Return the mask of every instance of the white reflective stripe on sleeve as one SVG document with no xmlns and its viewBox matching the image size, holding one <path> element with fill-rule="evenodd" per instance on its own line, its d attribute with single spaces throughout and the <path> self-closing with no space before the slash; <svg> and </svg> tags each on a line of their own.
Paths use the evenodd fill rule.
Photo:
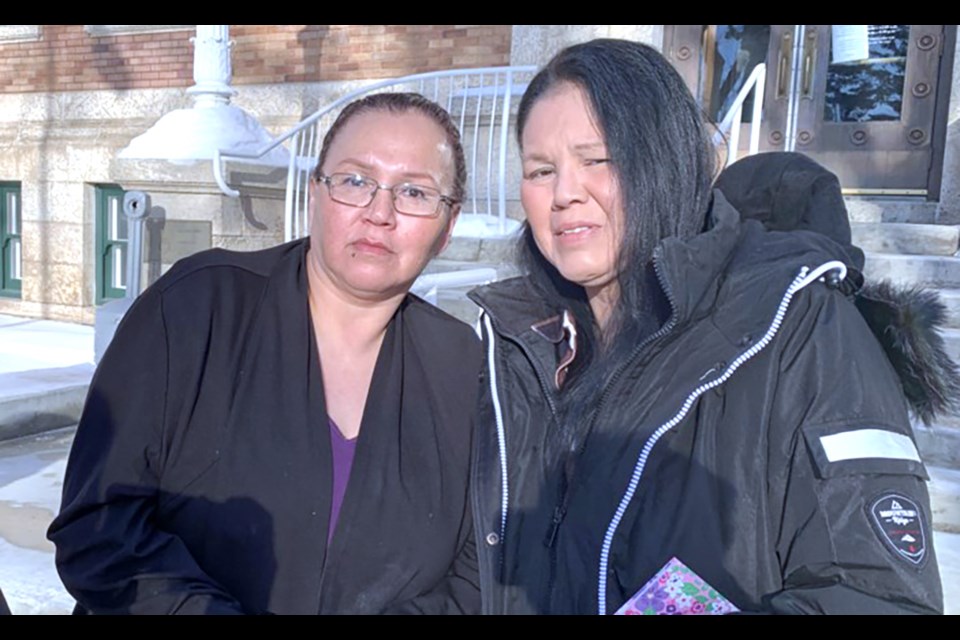
<svg viewBox="0 0 960 640">
<path fill-rule="evenodd" d="M 882 429 L 859 429 L 820 437 L 820 441 L 829 462 L 867 458 L 902 459 L 920 462 L 920 457 L 916 447 L 911 439 L 906 435 Z"/>
</svg>

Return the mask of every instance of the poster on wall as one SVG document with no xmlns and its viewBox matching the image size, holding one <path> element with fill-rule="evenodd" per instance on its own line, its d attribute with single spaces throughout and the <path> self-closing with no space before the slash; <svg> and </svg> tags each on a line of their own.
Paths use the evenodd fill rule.
<svg viewBox="0 0 960 640">
<path fill-rule="evenodd" d="M 861 61 L 869 58 L 869 32 L 868 25 L 832 25 L 832 49 L 831 64 L 841 64 Z"/>
</svg>

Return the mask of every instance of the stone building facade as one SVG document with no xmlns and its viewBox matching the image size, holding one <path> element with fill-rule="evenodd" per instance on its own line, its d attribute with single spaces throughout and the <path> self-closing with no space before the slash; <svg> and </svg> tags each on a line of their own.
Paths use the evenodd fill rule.
<svg viewBox="0 0 960 640">
<path fill-rule="evenodd" d="M 96 305 L 114 293 L 105 270 L 117 221 L 109 216 L 122 189 L 144 189 L 153 194 L 155 209 L 147 223 L 147 280 L 154 278 L 184 251 L 211 246 L 241 249 L 257 249 L 282 241 L 283 182 L 276 171 L 249 172 L 236 179 L 247 181 L 244 199 L 224 198 L 214 183 L 209 163 L 183 167 L 160 162 L 117 160 L 117 153 L 164 114 L 192 103 L 183 91 L 192 85 L 194 27 L 182 25 L 26 25 L 0 27 L 0 223 L 8 225 L 0 236 L 0 250 L 18 254 L 18 269 L 0 269 L 0 313 L 92 323 Z M 267 25 L 231 25 L 234 101 L 276 135 L 336 98 L 371 81 L 427 71 L 486 66 L 541 64 L 563 46 L 595 37 L 629 38 L 662 48 L 671 25 Z M 942 187 L 938 198 L 920 206 L 929 222 L 960 224 L 960 69 L 955 65 L 950 81 L 947 129 L 943 134 Z M 851 201 L 851 211 L 903 210 L 902 201 Z"/>
</svg>

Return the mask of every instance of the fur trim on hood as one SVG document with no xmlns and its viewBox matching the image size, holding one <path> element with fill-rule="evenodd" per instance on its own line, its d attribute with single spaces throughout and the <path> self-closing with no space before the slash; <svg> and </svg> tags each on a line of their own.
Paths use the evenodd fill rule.
<svg viewBox="0 0 960 640">
<path fill-rule="evenodd" d="M 874 284 L 869 283 L 856 295 L 855 302 L 869 326 L 878 339 L 898 374 L 906 397 L 914 414 L 928 426 L 937 415 L 957 411 L 960 394 L 960 373 L 957 366 L 946 353 L 943 341 L 937 329 L 945 324 L 946 309 L 935 291 L 918 287 L 898 287 L 887 281 Z"/>
</svg>

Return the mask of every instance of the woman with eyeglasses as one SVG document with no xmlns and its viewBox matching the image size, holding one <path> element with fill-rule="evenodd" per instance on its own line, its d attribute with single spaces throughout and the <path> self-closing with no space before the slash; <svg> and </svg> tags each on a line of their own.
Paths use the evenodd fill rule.
<svg viewBox="0 0 960 640">
<path fill-rule="evenodd" d="M 480 352 L 475 333 L 467 326 L 408 293 L 411 283 L 448 242 L 465 188 L 465 162 L 458 132 L 444 109 L 416 94 L 377 94 L 347 105 L 326 135 L 310 189 L 311 237 L 253 254 L 211 250 L 180 262 L 140 297 L 122 323 L 93 380 L 68 465 L 61 512 L 49 530 L 62 580 L 81 607 L 95 613 L 294 613 L 473 612 L 480 607 L 467 497 L 469 451 Z"/>
</svg>

